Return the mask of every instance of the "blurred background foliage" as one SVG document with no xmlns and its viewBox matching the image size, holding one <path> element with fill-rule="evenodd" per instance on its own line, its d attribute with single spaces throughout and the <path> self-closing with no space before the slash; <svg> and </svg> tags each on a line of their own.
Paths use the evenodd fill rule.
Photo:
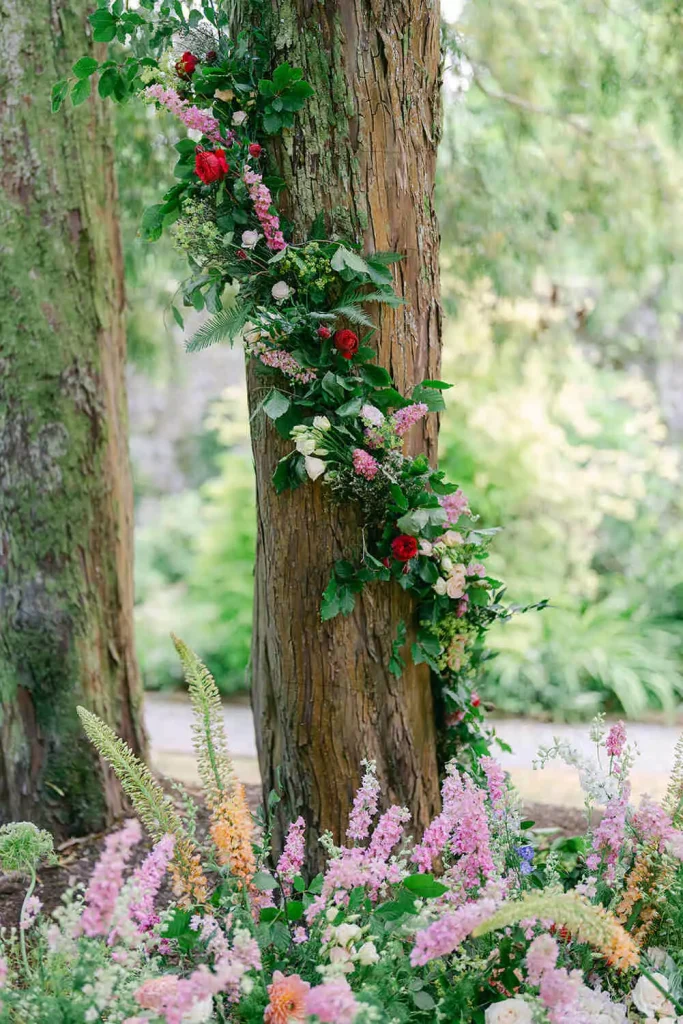
<svg viewBox="0 0 683 1024">
<path fill-rule="evenodd" d="M 683 433 L 683 104 L 683 22 L 676 3 L 641 0 L 470 0 L 464 5 L 445 2 L 447 58 L 443 139 L 437 192 L 442 234 L 443 303 L 446 314 L 443 377 L 455 383 L 441 427 L 441 464 L 463 487 L 486 524 L 503 527 L 495 546 L 495 574 L 509 581 L 509 597 L 520 604 L 548 597 L 552 607 L 520 617 L 491 636 L 495 651 L 480 690 L 502 710 L 565 718 L 590 716 L 601 709 L 637 717 L 653 711 L 676 712 L 683 698 L 683 507 L 681 448 Z M 168 305 L 183 271 L 167 240 L 149 247 L 136 236 L 141 211 L 173 177 L 162 142 L 173 139 L 176 124 L 132 106 L 121 111 L 119 129 L 120 186 L 129 293 L 131 441 L 136 482 L 138 649 L 147 686 L 157 688 L 179 684 L 166 636 L 180 624 L 229 694 L 248 686 L 255 510 L 241 354 L 224 349 L 185 357 L 180 327 L 168 321 Z"/>
</svg>

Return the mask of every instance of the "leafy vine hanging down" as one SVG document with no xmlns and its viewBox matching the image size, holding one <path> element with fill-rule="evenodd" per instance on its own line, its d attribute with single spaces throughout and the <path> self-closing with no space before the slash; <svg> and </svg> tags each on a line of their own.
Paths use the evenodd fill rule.
<svg viewBox="0 0 683 1024">
<path fill-rule="evenodd" d="M 321 618 L 351 613 L 357 595 L 368 583 L 392 581 L 415 596 L 419 626 L 410 654 L 416 663 L 426 662 L 439 681 L 449 748 L 468 740 L 476 755 L 483 712 L 471 682 L 486 654 L 482 638 L 494 620 L 509 617 L 513 610 L 501 604 L 504 587 L 486 569 L 487 550 L 495 530 L 480 529 L 463 492 L 430 465 L 425 455 L 410 458 L 403 453 L 404 437 L 419 420 L 444 408 L 443 392 L 451 386 L 439 380 L 422 380 L 407 397 L 397 391 L 387 370 L 375 363 L 374 325 L 365 308 L 370 302 L 399 306 L 391 267 L 402 255 L 384 252 L 363 254 L 353 241 L 326 239 L 322 214 L 314 221 L 308 238 L 294 243 L 274 204 L 285 182 L 273 173 L 270 142 L 294 126 L 295 115 L 313 92 L 299 70 L 283 62 L 268 78 L 269 56 L 266 40 L 258 32 L 232 40 L 226 36 L 227 15 L 206 2 L 186 17 L 180 4 L 143 0 L 134 12 L 118 1 L 98 8 L 90 18 L 96 42 L 117 42 L 123 57 L 102 62 L 84 56 L 72 67 L 75 78 L 55 84 L 52 105 L 57 110 L 68 94 L 74 106 L 86 100 L 96 73 L 99 95 L 125 103 L 132 95 L 173 112 L 192 134 L 177 143 L 176 183 L 143 215 L 142 235 L 154 242 L 167 227 L 192 270 L 183 287 L 183 305 L 212 314 L 187 345 L 189 352 L 241 336 L 248 356 L 257 363 L 268 393 L 259 407 L 294 448 L 276 467 L 272 481 L 278 492 L 319 478 L 335 503 L 358 502 L 365 520 L 357 551 L 337 563 L 322 598 Z M 390 671 L 400 676 L 407 630 L 403 622 L 393 643 Z M 173 305 L 174 319 L 183 327 L 182 313 Z"/>
</svg>

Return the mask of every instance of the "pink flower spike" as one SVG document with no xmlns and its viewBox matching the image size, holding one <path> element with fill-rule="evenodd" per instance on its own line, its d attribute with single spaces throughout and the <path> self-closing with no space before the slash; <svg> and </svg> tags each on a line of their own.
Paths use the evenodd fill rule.
<svg viewBox="0 0 683 1024">
<path fill-rule="evenodd" d="M 272 203 L 272 197 L 270 191 L 263 183 L 261 174 L 252 171 L 250 167 L 246 167 L 243 173 L 243 179 L 246 185 L 258 219 L 263 229 L 267 246 L 275 253 L 286 248 L 287 244 L 282 233 L 278 216 L 270 211 Z"/>
<path fill-rule="evenodd" d="M 300 816 L 296 821 L 290 824 L 285 842 L 283 852 L 277 864 L 277 874 L 284 883 L 291 883 L 300 872 L 303 865 L 305 852 L 305 820 Z"/>
<path fill-rule="evenodd" d="M 80 928 L 86 936 L 93 937 L 107 934 L 111 925 L 116 903 L 122 887 L 124 870 L 129 859 L 133 848 L 143 838 L 139 821 L 131 818 L 120 831 L 109 835 L 105 841 L 104 849 L 94 869 L 85 897 L 86 905 L 80 920 Z"/>
<path fill-rule="evenodd" d="M 427 414 L 429 410 L 425 403 L 416 403 L 398 410 L 393 417 L 393 426 L 395 433 L 401 436 L 405 435 L 410 428 Z"/>
<path fill-rule="evenodd" d="M 374 479 L 379 469 L 379 465 L 376 459 L 367 452 L 358 448 L 354 450 L 352 455 L 353 467 L 356 474 L 362 476 L 369 481 Z"/>
<path fill-rule="evenodd" d="M 346 978 L 333 978 L 311 989 L 305 1000 L 305 1009 L 308 1016 L 317 1016 L 321 1024 L 352 1024 L 360 1008 Z"/>
<path fill-rule="evenodd" d="M 376 775 L 376 766 L 374 761 L 362 761 L 366 771 L 360 787 L 355 796 L 346 837 L 358 841 L 368 838 L 371 822 L 377 811 L 380 787 Z"/>
</svg>

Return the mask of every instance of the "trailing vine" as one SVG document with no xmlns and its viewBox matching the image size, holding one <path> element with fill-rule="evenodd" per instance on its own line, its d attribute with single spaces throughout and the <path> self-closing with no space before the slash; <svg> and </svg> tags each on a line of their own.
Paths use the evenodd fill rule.
<svg viewBox="0 0 683 1024">
<path fill-rule="evenodd" d="M 90 18 L 95 41 L 112 43 L 119 56 L 101 62 L 86 56 L 73 65 L 73 78 L 55 84 L 52 104 L 56 111 L 68 95 L 75 106 L 85 101 L 97 74 L 99 95 L 123 103 L 133 96 L 171 111 L 190 132 L 177 144 L 176 183 L 144 214 L 140 233 L 151 242 L 169 229 L 176 247 L 185 254 L 191 271 L 182 288 L 182 305 L 211 314 L 187 345 L 189 352 L 242 337 L 247 355 L 257 364 L 266 393 L 259 409 L 293 445 L 274 470 L 273 483 L 278 493 L 319 478 L 334 503 L 357 502 L 364 520 L 357 550 L 335 564 L 321 603 L 322 621 L 352 612 L 357 595 L 370 583 L 392 582 L 415 596 L 418 630 L 410 652 L 405 652 L 406 626 L 400 623 L 388 669 L 399 676 L 409 655 L 415 663 L 427 662 L 438 682 L 447 737 L 446 754 L 466 740 L 474 756 L 482 752 L 480 702 L 471 685 L 486 654 L 483 640 L 490 625 L 515 611 L 502 603 L 504 587 L 485 567 L 494 531 L 481 528 L 462 491 L 431 466 L 426 456 L 408 457 L 403 450 L 405 436 L 421 418 L 445 409 L 443 394 L 451 385 L 439 380 L 423 380 L 407 396 L 399 393 L 386 369 L 376 364 L 371 342 L 375 328 L 367 304 L 401 305 L 391 268 L 402 256 L 391 252 L 364 253 L 350 240 L 327 238 L 322 214 L 312 224 L 307 238 L 294 241 L 276 206 L 284 182 L 273 170 L 272 141 L 293 128 L 296 114 L 314 92 L 299 70 L 283 62 L 269 75 L 268 41 L 257 31 L 231 39 L 226 34 L 228 15 L 208 0 L 187 16 L 180 3 L 143 0 L 134 12 L 118 1 L 100 6 Z M 176 323 L 184 327 L 182 311 L 173 304 Z"/>
</svg>

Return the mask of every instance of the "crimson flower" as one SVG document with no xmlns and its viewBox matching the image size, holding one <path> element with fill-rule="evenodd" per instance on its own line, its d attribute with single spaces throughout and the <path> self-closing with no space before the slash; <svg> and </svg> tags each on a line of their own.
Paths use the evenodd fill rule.
<svg viewBox="0 0 683 1024">
<path fill-rule="evenodd" d="M 177 62 L 175 66 L 177 74 L 181 77 L 187 78 L 191 77 L 194 72 L 199 61 L 199 58 L 190 51 L 185 51 Z"/>
<path fill-rule="evenodd" d="M 197 151 L 195 161 L 195 171 L 204 184 L 209 184 L 222 180 L 227 174 L 229 170 L 229 164 L 227 163 L 224 150 L 219 148 L 212 151 Z"/>
<path fill-rule="evenodd" d="M 331 335 L 331 330 L 327 326 L 321 325 L 317 330 L 318 337 L 324 340 L 328 339 Z"/>
<path fill-rule="evenodd" d="M 241 260 L 245 260 L 249 258 L 247 253 L 242 249 L 238 249 L 236 253 L 236 257 Z"/>
<path fill-rule="evenodd" d="M 359 340 L 357 335 L 349 329 L 343 329 L 337 331 L 334 336 L 334 343 L 336 348 L 344 358 L 349 360 L 357 353 L 359 346 Z"/>
<path fill-rule="evenodd" d="M 418 543 L 415 537 L 407 535 L 400 535 L 391 542 L 392 553 L 395 559 L 402 562 L 407 562 L 417 554 L 418 550 Z"/>
<path fill-rule="evenodd" d="M 261 144 L 256 143 L 251 143 L 248 148 L 248 151 L 251 156 L 256 158 L 260 157 L 262 150 Z"/>
</svg>

